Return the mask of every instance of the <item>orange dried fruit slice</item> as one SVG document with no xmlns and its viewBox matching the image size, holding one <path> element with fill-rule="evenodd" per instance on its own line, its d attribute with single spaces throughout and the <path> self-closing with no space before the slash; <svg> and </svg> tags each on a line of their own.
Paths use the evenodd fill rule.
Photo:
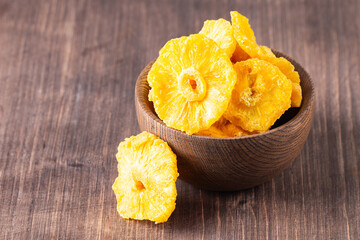
<svg viewBox="0 0 360 240">
<path fill-rule="evenodd" d="M 118 175 L 112 187 L 117 199 L 117 212 L 124 218 L 128 218 L 140 220 L 150 220 L 159 223 L 167 221 L 175 208 L 175 202 L 177 194 L 175 182 L 178 176 L 176 156 L 172 151 L 166 142 L 147 132 L 143 132 L 140 134 L 126 139 L 120 143 L 116 156 L 118 163 Z"/>
<path fill-rule="evenodd" d="M 195 134 L 198 135 L 214 137 L 229 137 L 228 135 L 218 128 L 212 125 L 209 129 L 199 131 L 199 132 Z"/>
<path fill-rule="evenodd" d="M 236 73 L 229 58 L 226 54 L 213 40 L 208 38 L 202 34 L 196 34 L 171 40 L 160 50 L 160 54 L 153 65 L 148 75 L 148 82 L 151 88 L 149 95 L 149 100 L 153 102 L 155 110 L 160 119 L 162 119 L 167 126 L 183 131 L 190 135 L 209 128 L 216 121 L 222 116 L 226 109 L 230 100 L 232 91 L 236 81 Z"/>
<path fill-rule="evenodd" d="M 237 126 L 233 124 L 229 121 L 223 117 L 221 117 L 218 121 L 213 124 L 209 129 L 198 132 L 197 135 L 211 136 L 214 137 L 237 137 L 249 135 L 251 133 L 249 133 Z"/>
<path fill-rule="evenodd" d="M 292 84 L 292 88 L 291 105 L 293 107 L 299 107 L 301 106 L 302 98 L 302 90 L 300 84 L 300 77 L 298 73 L 295 69 L 293 65 L 286 59 L 282 57 L 278 58 L 272 58 L 268 60 L 271 63 L 280 69 L 280 70 L 287 78 L 291 80 Z"/>
<path fill-rule="evenodd" d="M 275 122 L 291 105 L 291 97 L 292 85 L 290 80 L 276 67 L 265 61 L 254 58 L 248 60 L 236 63 L 234 67 L 237 73 L 238 80 L 233 91 L 231 100 L 229 104 L 228 108 L 224 114 L 224 117 L 234 124 L 249 132 L 263 132 L 269 129 Z"/>
<path fill-rule="evenodd" d="M 299 74 L 295 70 L 294 66 L 286 59 L 282 57 L 277 58 L 273 53 L 270 48 L 269 48 L 265 46 L 260 46 L 261 50 L 261 54 L 257 57 L 260 59 L 267 61 L 271 63 L 280 69 L 280 70 L 287 78 L 291 80 L 292 84 L 292 88 L 291 105 L 293 107 L 300 107 L 302 99 L 302 90 L 300 84 L 300 78 Z"/>
<path fill-rule="evenodd" d="M 225 51 L 229 58 L 233 55 L 235 48 L 237 43 L 234 37 L 233 30 L 232 26 L 231 26 L 230 22 L 224 19 L 221 18 L 217 20 L 209 20 L 205 21 L 203 26 L 200 32 L 199 33 L 204 35 L 213 40 L 217 43 L 219 47 Z"/>
<path fill-rule="evenodd" d="M 261 50 L 258 45 L 253 31 L 249 23 L 249 21 L 246 17 L 235 11 L 230 11 L 232 25 L 234 33 L 234 36 L 241 49 L 251 57 L 256 57 L 260 55 Z"/>
<path fill-rule="evenodd" d="M 229 121 L 226 119 L 227 120 L 224 124 L 219 126 L 220 129 L 230 137 L 237 137 L 250 135 L 251 133 L 248 132 L 244 130 L 240 127 L 233 124 Z"/>
<path fill-rule="evenodd" d="M 300 78 L 298 73 L 294 69 L 294 67 L 289 61 L 282 57 L 278 58 L 273 54 L 271 50 L 265 46 L 259 46 L 256 42 L 253 30 L 252 30 L 247 18 L 236 11 L 231 11 L 231 20 L 235 38 L 241 48 L 252 58 L 258 58 L 262 60 L 266 60 L 279 68 L 282 73 L 291 80 L 292 84 L 292 96 L 291 98 L 293 107 L 300 107 L 302 99 L 302 94 L 300 84 Z"/>
<path fill-rule="evenodd" d="M 267 60 L 269 58 L 276 58 L 275 54 L 273 53 L 271 49 L 266 46 L 259 46 L 261 50 L 262 61 L 263 60 Z"/>
</svg>

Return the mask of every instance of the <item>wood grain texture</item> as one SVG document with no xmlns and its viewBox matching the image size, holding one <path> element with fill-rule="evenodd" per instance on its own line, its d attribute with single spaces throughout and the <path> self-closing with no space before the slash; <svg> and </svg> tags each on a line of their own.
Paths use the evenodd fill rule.
<svg viewBox="0 0 360 240">
<path fill-rule="evenodd" d="M 152 2 L 145 0 L 102 1 L 98 0 L 0 0 L 0 202 L 0 239 L 358 239 L 360 234 L 360 97 L 358 93 L 360 88 L 360 20 L 358 0 L 312 0 L 199 1 L 181 0 Z M 237 10 L 249 18 L 259 43 L 280 50 L 295 59 L 309 72 L 315 84 L 316 96 L 314 119 L 307 142 L 292 166 L 270 182 L 245 191 L 224 193 L 199 190 L 181 181 L 177 182 L 178 196 L 176 209 L 166 224 L 158 224 L 120 219 L 116 211 L 116 202 L 111 186 L 117 174 L 115 155 L 117 144 L 126 137 L 139 133 L 134 104 L 134 88 L 137 77 L 147 63 L 156 58 L 159 49 L 171 38 L 198 32 L 206 19 L 229 18 L 230 10 Z"/>
<path fill-rule="evenodd" d="M 156 135 L 168 143 L 176 155 L 180 179 L 202 189 L 220 191 L 234 191 L 246 189 L 262 184 L 280 173 L 291 164 L 302 148 L 309 134 L 314 112 L 314 93 L 313 84 L 309 75 L 298 63 L 280 52 L 273 50 L 277 57 L 284 57 L 292 62 L 300 76 L 303 100 L 300 108 L 293 108 L 286 112 L 276 123 L 276 127 L 264 133 L 241 137 L 225 138 L 219 138 L 194 135 L 189 135 L 177 130 L 170 128 L 157 116 L 152 103 L 148 99 L 150 87 L 147 80 L 148 74 L 154 62 L 149 63 L 143 70 L 139 76 L 135 88 L 135 103 L 138 123 L 141 131 L 147 131 Z"/>
</svg>

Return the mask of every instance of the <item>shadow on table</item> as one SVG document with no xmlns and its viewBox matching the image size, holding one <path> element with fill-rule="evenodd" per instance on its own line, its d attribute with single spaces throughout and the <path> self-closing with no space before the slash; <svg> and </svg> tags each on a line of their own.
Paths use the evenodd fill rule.
<svg viewBox="0 0 360 240">
<path fill-rule="evenodd" d="M 177 182 L 178 194 L 176 204 L 176 208 L 166 224 L 165 228 L 168 228 L 175 232 L 179 231 L 180 232 L 187 231 L 194 232 L 194 236 L 203 237 L 207 235 L 211 236 L 222 227 L 223 221 L 238 220 L 237 216 L 240 212 L 250 208 L 254 201 L 258 187 L 246 190 L 234 192 L 217 192 L 204 190 L 196 188 L 182 181 Z"/>
</svg>

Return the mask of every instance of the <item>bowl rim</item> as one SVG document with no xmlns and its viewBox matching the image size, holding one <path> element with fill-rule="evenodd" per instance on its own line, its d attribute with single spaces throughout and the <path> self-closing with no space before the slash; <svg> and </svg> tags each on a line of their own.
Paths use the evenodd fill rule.
<svg viewBox="0 0 360 240">
<path fill-rule="evenodd" d="M 153 60 L 145 66 L 139 75 L 136 82 L 135 89 L 135 101 L 139 103 L 137 107 L 141 107 L 144 112 L 153 120 L 158 123 L 169 131 L 173 131 L 173 133 L 176 133 L 183 137 L 190 138 L 198 139 L 198 140 L 202 139 L 208 141 L 214 140 L 229 141 L 251 139 L 263 137 L 290 127 L 296 126 L 300 122 L 302 118 L 313 106 L 315 97 L 314 86 L 313 82 L 310 75 L 308 73 L 298 62 L 291 58 L 287 55 L 275 49 L 271 48 L 272 52 L 278 57 L 283 57 L 289 61 L 294 65 L 296 71 L 299 72 L 299 70 L 305 75 L 309 83 L 309 98 L 306 105 L 304 105 L 304 99 L 302 99 L 302 103 L 299 110 L 296 115 L 289 120 L 285 123 L 273 129 L 268 130 L 264 132 L 244 136 L 230 137 L 218 137 L 199 135 L 194 134 L 192 135 L 187 134 L 179 130 L 169 127 L 153 112 L 147 106 L 145 102 L 139 100 L 140 94 L 140 86 L 143 81 L 150 90 L 150 87 L 145 79 L 144 75 L 147 75 L 156 59 Z M 300 77 L 300 84 L 302 80 Z M 146 101 L 150 102 L 149 100 Z"/>
</svg>

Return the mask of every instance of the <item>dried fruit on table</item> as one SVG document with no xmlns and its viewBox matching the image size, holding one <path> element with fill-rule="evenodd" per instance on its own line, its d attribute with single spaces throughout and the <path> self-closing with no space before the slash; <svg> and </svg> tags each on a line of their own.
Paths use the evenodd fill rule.
<svg viewBox="0 0 360 240">
<path fill-rule="evenodd" d="M 233 124 L 229 121 L 223 117 L 221 117 L 218 121 L 213 124 L 209 129 L 198 132 L 197 135 L 211 136 L 214 137 L 237 137 L 249 135 L 250 133 Z"/>
<path fill-rule="evenodd" d="M 213 40 L 217 43 L 219 47 L 225 51 L 229 58 L 233 55 L 235 48 L 237 43 L 234 37 L 232 25 L 231 27 L 231 23 L 224 19 L 219 19 L 217 20 L 209 20 L 205 21 L 203 26 L 200 32 L 199 33 L 204 35 Z"/>
<path fill-rule="evenodd" d="M 289 61 L 282 57 L 278 58 L 273 54 L 271 50 L 265 46 L 258 46 L 253 32 L 247 18 L 235 11 L 231 11 L 231 19 L 235 38 L 239 45 L 250 57 L 254 58 L 258 58 L 269 62 L 278 67 L 285 76 L 291 80 L 292 84 L 292 95 L 291 99 L 292 103 L 292 107 L 300 107 L 302 99 L 302 93 L 300 85 L 300 78 L 298 73 L 294 69 L 294 67 Z"/>
<path fill-rule="evenodd" d="M 248 60 L 236 63 L 234 67 L 237 73 L 238 80 L 233 91 L 231 100 L 227 110 L 224 114 L 224 117 L 234 124 L 249 132 L 263 132 L 269 129 L 275 122 L 291 105 L 291 92 L 292 88 L 291 81 L 276 67 L 265 61 L 253 58 Z"/>
<path fill-rule="evenodd" d="M 171 40 L 160 50 L 160 54 L 151 69 L 148 75 L 148 82 L 151 88 L 149 95 L 149 100 L 153 101 L 155 110 L 160 119 L 164 121 L 167 126 L 192 134 L 207 129 L 222 116 L 226 109 L 230 100 L 232 91 L 236 81 L 236 74 L 229 58 L 223 50 L 212 40 L 201 34 L 195 34 L 188 37 L 183 37 Z"/>
<path fill-rule="evenodd" d="M 175 202 L 177 194 L 176 189 L 175 182 L 178 176 L 176 157 L 166 142 L 147 132 L 143 132 L 140 134 L 126 139 L 120 143 L 116 156 L 118 163 L 118 176 L 113 185 L 113 189 L 115 193 L 117 201 L 117 209 L 120 215 L 124 218 L 129 218 L 141 220 L 150 220 L 159 223 L 167 221 L 167 220 L 175 208 Z"/>
</svg>

